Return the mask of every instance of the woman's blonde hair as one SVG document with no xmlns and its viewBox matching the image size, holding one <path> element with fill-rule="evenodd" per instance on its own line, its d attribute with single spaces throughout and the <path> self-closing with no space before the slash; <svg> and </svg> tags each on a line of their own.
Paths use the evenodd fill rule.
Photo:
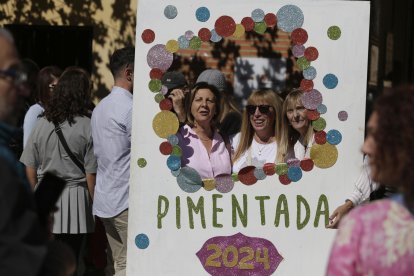
<svg viewBox="0 0 414 276">
<path fill-rule="evenodd" d="M 284 101 L 283 106 L 283 124 L 284 128 L 282 140 L 279 145 L 280 151 L 280 157 L 278 154 L 278 160 L 284 160 L 289 150 L 292 149 L 300 137 L 300 133 L 292 127 L 287 117 L 287 109 L 294 107 L 298 104 L 302 105 L 302 101 L 301 99 L 303 92 L 298 89 L 294 89 L 287 95 Z M 308 129 L 303 139 L 303 144 L 308 145 L 311 140 L 312 140 L 314 133 L 313 129 L 309 121 Z"/>
<path fill-rule="evenodd" d="M 273 128 L 273 134 L 275 138 L 276 143 L 279 145 L 282 138 L 282 99 L 278 96 L 276 92 L 272 90 L 258 90 L 251 93 L 247 101 L 247 104 L 255 104 L 260 101 L 264 101 L 274 108 L 275 116 L 275 120 Z M 245 108 L 242 115 L 242 121 L 240 135 L 240 142 L 234 154 L 233 163 L 238 160 L 245 151 L 249 149 L 252 143 L 253 137 L 255 132 L 250 122 L 250 116 Z M 278 151 L 279 153 L 279 146 Z"/>
</svg>

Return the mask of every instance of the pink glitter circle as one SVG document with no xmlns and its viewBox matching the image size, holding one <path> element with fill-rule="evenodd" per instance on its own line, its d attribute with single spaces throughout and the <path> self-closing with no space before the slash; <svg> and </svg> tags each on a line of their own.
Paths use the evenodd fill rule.
<svg viewBox="0 0 414 276">
<path fill-rule="evenodd" d="M 295 57 L 299 58 L 297 57 L 301 57 L 303 56 L 305 51 L 305 47 L 302 45 L 294 45 L 292 48 L 292 53 Z"/>
<path fill-rule="evenodd" d="M 216 190 L 222 193 L 226 193 L 230 192 L 233 188 L 234 187 L 234 183 L 232 179 L 231 175 L 220 175 L 215 177 L 216 185 Z"/>
<path fill-rule="evenodd" d="M 314 89 L 307 93 L 304 93 L 301 98 L 303 106 L 308 109 L 315 110 L 321 104 L 323 99 L 322 96 L 322 95 L 318 90 Z"/>
<path fill-rule="evenodd" d="M 348 118 L 348 113 L 345 111 L 341 111 L 338 113 L 338 117 L 340 121 L 346 121 Z"/>
<path fill-rule="evenodd" d="M 148 65 L 152 68 L 158 68 L 164 71 L 165 71 L 172 65 L 173 61 L 173 54 L 167 51 L 164 44 L 158 44 L 154 46 L 148 51 L 147 57 L 147 61 Z"/>
</svg>

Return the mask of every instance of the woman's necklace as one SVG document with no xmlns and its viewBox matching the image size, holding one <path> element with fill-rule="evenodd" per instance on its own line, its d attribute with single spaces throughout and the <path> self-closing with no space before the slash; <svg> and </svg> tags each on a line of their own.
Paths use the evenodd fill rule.
<svg viewBox="0 0 414 276">
<path fill-rule="evenodd" d="M 262 139 L 261 141 L 265 143 L 263 143 L 259 143 L 256 138 L 255 140 L 257 145 L 258 152 L 258 155 L 261 156 L 262 152 L 266 147 L 267 146 L 272 143 L 273 143 L 273 137 L 269 137 L 266 142 L 264 142 Z M 260 146 L 261 145 L 263 146 Z"/>
</svg>

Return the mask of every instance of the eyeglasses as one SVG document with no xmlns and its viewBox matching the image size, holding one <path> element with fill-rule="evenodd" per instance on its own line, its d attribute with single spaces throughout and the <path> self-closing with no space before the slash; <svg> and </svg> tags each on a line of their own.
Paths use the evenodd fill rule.
<svg viewBox="0 0 414 276">
<path fill-rule="evenodd" d="M 255 114 L 257 108 L 258 108 L 260 113 L 265 114 L 271 113 L 270 112 L 270 108 L 273 106 L 267 105 L 247 105 L 246 108 L 248 114 L 251 115 Z"/>
<path fill-rule="evenodd" d="M 0 77 L 7 77 L 11 78 L 14 84 L 17 85 L 22 85 L 26 83 L 28 78 L 27 73 L 22 70 L 23 69 L 17 68 L 11 68 L 4 70 L 0 70 Z"/>
</svg>

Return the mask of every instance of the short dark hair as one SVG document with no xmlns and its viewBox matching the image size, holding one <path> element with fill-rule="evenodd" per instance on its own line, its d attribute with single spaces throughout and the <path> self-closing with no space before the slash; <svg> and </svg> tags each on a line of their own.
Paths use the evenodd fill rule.
<svg viewBox="0 0 414 276">
<path fill-rule="evenodd" d="M 58 79 L 62 73 L 61 69 L 55 66 L 46 66 L 40 70 L 38 75 L 37 78 L 37 87 L 35 97 L 35 102 L 40 103 L 44 106 L 48 104 L 47 103 L 51 95 L 50 90 L 50 85 L 55 78 Z"/>
<path fill-rule="evenodd" d="M 129 64 L 133 65 L 134 63 L 135 51 L 135 47 L 124 47 L 126 48 L 119 49 L 114 52 L 110 58 L 110 62 L 109 67 L 114 78 L 118 75 L 121 69 L 125 66 Z"/>
</svg>

